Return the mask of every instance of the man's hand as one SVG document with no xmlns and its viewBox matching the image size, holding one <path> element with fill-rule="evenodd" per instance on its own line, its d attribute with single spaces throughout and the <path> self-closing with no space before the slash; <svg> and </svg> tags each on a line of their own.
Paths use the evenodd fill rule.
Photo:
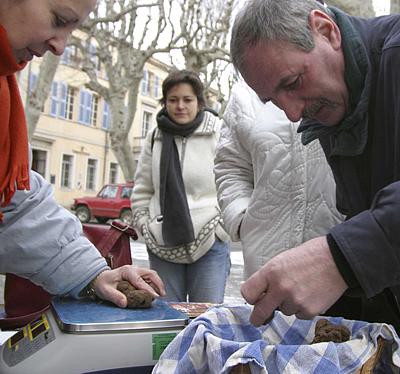
<svg viewBox="0 0 400 374">
<path fill-rule="evenodd" d="M 165 291 L 164 284 L 156 272 L 152 270 L 144 268 L 136 267 L 132 265 L 124 265 L 124 266 L 111 270 L 107 270 L 99 274 L 99 275 L 92 284 L 97 296 L 104 300 L 107 300 L 112 302 L 118 306 L 124 308 L 127 306 L 127 300 L 124 294 L 116 289 L 119 281 L 124 280 L 129 281 L 132 285 L 138 289 L 145 290 L 149 292 L 154 297 L 165 296 Z"/>
<path fill-rule="evenodd" d="M 282 252 L 270 260 L 257 272 L 252 275 L 242 286 L 241 290 L 243 297 L 255 307 L 249 320 L 255 325 L 259 326 L 272 316 L 273 312 L 277 309 L 287 315 L 295 314 L 298 318 L 309 319 L 325 311 L 336 302 L 348 287 L 338 271 L 328 246 L 326 237 L 318 237 L 292 249 Z"/>
</svg>

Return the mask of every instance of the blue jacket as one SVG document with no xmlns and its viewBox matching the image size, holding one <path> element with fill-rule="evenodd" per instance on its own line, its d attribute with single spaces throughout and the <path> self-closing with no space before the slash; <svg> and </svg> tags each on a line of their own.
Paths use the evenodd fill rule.
<svg viewBox="0 0 400 374">
<path fill-rule="evenodd" d="M 351 270 L 362 290 L 370 310 L 360 315 L 359 319 L 376 320 L 385 320 L 384 309 L 388 307 L 400 319 L 399 310 L 392 296 L 387 305 L 383 305 L 379 295 L 387 294 L 389 287 L 393 292 L 400 284 L 400 14 L 368 19 L 349 17 L 354 27 L 358 30 L 368 57 L 370 88 L 367 117 L 363 119 L 368 130 L 367 143 L 362 153 L 356 156 L 331 155 L 334 142 L 332 135 L 323 136 L 319 138 L 335 177 L 337 188 L 337 202 L 339 211 L 347 216 L 348 220 L 332 229 L 330 233 Z M 399 322 L 390 320 L 398 330 L 400 326 Z M 339 269 L 343 273 L 343 269 L 337 261 Z"/>
<path fill-rule="evenodd" d="M 4 215 L 3 220 L 0 224 L 0 273 L 12 273 L 29 279 L 34 283 L 41 286 L 53 295 L 69 294 L 77 298 L 80 290 L 101 271 L 108 269 L 107 263 L 90 241 L 82 233 L 82 227 L 77 218 L 63 208 L 54 200 L 51 185 L 44 180 L 39 174 L 30 171 L 30 183 L 31 189 L 27 191 L 17 191 L 14 195 L 10 204 L 0 209 Z"/>
</svg>

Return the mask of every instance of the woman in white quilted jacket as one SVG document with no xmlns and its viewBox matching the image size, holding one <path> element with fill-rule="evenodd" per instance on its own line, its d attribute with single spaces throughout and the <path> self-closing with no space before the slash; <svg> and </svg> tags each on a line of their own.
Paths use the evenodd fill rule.
<svg viewBox="0 0 400 374">
<path fill-rule="evenodd" d="M 327 233 L 329 229 L 343 219 L 336 209 L 335 182 L 320 145 L 316 142 L 307 147 L 302 146 L 296 124 L 290 122 L 282 111 L 271 103 L 262 103 L 253 90 L 243 82 L 238 82 L 234 88 L 224 114 L 220 140 L 217 149 L 215 171 L 218 193 L 218 198 L 226 228 L 233 241 L 241 241 L 243 252 L 246 279 L 272 257 L 280 252 L 294 247 L 310 239 Z"/>
<path fill-rule="evenodd" d="M 214 302 L 219 303 L 223 301 L 225 285 L 230 267 L 229 246 L 227 242 L 229 237 L 222 227 L 222 220 L 218 205 L 215 181 L 213 171 L 216 146 L 219 138 L 220 122 L 215 114 L 206 109 L 202 83 L 197 75 L 190 70 L 172 71 L 162 84 L 162 109 L 157 116 L 157 127 L 149 133 L 141 154 L 137 169 L 132 197 L 133 225 L 143 234 L 149 255 L 150 266 L 159 273 L 165 284 L 168 301 Z"/>
</svg>

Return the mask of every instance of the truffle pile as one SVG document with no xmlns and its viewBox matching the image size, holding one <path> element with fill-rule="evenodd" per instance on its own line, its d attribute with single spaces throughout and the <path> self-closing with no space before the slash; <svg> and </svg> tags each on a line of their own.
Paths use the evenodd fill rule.
<svg viewBox="0 0 400 374">
<path fill-rule="evenodd" d="M 331 342 L 340 343 L 348 341 L 350 338 L 350 332 L 348 328 L 344 326 L 332 324 L 326 319 L 321 319 L 316 323 L 315 330 L 315 335 L 314 339 L 311 344 L 323 342 Z"/>
</svg>

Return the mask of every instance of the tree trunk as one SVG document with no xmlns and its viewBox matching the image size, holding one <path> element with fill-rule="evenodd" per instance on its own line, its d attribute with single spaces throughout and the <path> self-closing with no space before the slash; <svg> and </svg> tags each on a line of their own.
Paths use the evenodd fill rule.
<svg viewBox="0 0 400 374">
<path fill-rule="evenodd" d="M 125 91 L 118 96 L 114 95 L 110 101 L 110 107 L 112 123 L 110 130 L 110 146 L 121 168 L 126 181 L 133 181 L 136 167 L 136 165 L 131 147 L 129 142 L 128 135 L 129 130 L 126 130 L 131 127 L 126 125 L 126 120 L 124 100 L 125 96 Z"/>
<path fill-rule="evenodd" d="M 42 109 L 46 100 L 49 95 L 54 77 L 60 61 L 60 56 L 56 56 L 51 53 L 46 53 L 41 62 L 36 87 L 27 94 L 29 98 L 25 109 L 28 128 L 28 133 L 29 139 L 31 139 L 35 130 L 42 111 Z"/>
</svg>

